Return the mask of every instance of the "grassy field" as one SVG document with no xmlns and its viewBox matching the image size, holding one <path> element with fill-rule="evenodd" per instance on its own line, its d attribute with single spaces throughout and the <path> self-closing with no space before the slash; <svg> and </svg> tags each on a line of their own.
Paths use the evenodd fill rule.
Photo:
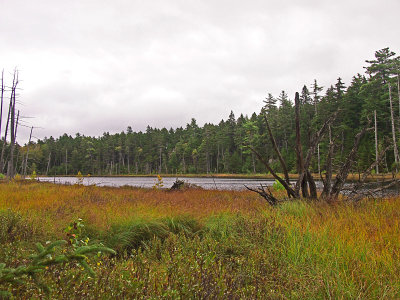
<svg viewBox="0 0 400 300">
<path fill-rule="evenodd" d="M 89 243 L 101 243 L 116 250 L 118 255 L 91 258 L 89 262 L 98 276 L 89 276 L 73 263 L 48 268 L 41 276 L 52 288 L 51 297 L 57 299 L 131 299 L 135 298 L 196 299 L 210 298 L 225 299 L 257 298 L 272 299 L 400 299 L 400 198 L 380 199 L 330 205 L 324 203 L 286 202 L 275 208 L 271 208 L 255 194 L 247 191 L 219 191 L 197 190 L 174 191 L 119 188 L 72 186 L 19 182 L 0 184 L 0 261 L 13 268 L 25 263 L 32 252 L 34 243 L 67 238 L 64 228 L 81 217 L 85 225 L 80 234 L 82 239 L 90 238 Z M 30 280 L 18 287 L 0 283 L 0 290 L 8 289 L 16 298 L 42 298 L 45 294 Z"/>
</svg>

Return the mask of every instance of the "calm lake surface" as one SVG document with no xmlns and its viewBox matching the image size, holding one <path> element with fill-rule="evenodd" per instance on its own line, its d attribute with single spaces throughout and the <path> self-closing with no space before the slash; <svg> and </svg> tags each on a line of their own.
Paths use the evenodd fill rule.
<svg viewBox="0 0 400 300">
<path fill-rule="evenodd" d="M 253 188 L 262 185 L 272 186 L 275 180 L 269 179 L 250 179 L 228 178 L 181 177 L 163 177 L 163 188 L 170 188 L 177 179 L 199 186 L 205 189 L 230 190 L 246 190 L 245 185 Z M 154 177 L 86 177 L 82 179 L 84 185 L 109 186 L 115 187 L 128 186 L 147 188 L 152 188 L 155 184 L 158 178 Z M 74 184 L 78 183 L 78 179 L 75 177 L 39 177 L 38 179 L 43 182 L 50 182 L 58 184 Z M 381 196 L 394 195 L 400 195 L 400 186 L 395 186 L 388 190 L 380 193 Z M 382 183 L 370 183 L 363 188 L 363 190 L 376 188 L 382 185 Z M 317 188 L 321 190 L 323 186 L 321 181 L 316 181 Z M 344 184 L 347 189 L 351 188 L 352 183 Z M 296 181 L 292 181 L 293 185 Z"/>
<path fill-rule="evenodd" d="M 248 179 L 214 178 L 184 177 L 163 177 L 163 188 L 170 188 L 177 179 L 199 186 L 205 189 L 234 190 L 244 190 L 246 185 L 250 187 L 255 187 L 260 185 L 261 183 L 265 185 L 272 185 L 275 180 L 267 179 Z M 155 184 L 157 180 L 155 177 L 86 177 L 82 179 L 84 185 L 111 186 L 116 187 L 125 186 L 129 186 L 147 188 L 152 188 Z M 75 177 L 39 177 L 39 181 L 50 182 L 60 184 L 76 184 L 79 180 Z"/>
</svg>

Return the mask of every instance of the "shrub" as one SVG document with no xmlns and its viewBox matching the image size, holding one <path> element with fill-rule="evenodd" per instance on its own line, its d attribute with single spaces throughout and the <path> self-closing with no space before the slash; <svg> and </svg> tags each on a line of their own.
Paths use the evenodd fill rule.
<svg viewBox="0 0 400 300">
<path fill-rule="evenodd" d="M 16 268 L 6 268 L 5 263 L 0 263 L 0 284 L 5 285 L 22 285 L 26 283 L 30 277 L 33 280 L 37 287 L 43 290 L 48 295 L 50 294 L 51 290 L 47 283 L 43 281 L 39 278 L 39 274 L 49 269 L 48 266 L 61 266 L 70 262 L 74 262 L 81 266 L 87 273 L 93 277 L 96 277 L 94 272 L 87 262 L 88 256 L 100 253 L 100 252 L 112 254 L 115 254 L 115 251 L 109 248 L 103 247 L 102 245 L 82 246 L 72 250 L 67 248 L 57 252 L 58 248 L 67 244 L 63 239 L 49 244 L 46 248 L 40 243 L 36 243 L 37 254 L 29 257 L 29 262 Z M 0 290 L 0 298 L 11 298 L 11 295 L 8 291 Z"/>
</svg>

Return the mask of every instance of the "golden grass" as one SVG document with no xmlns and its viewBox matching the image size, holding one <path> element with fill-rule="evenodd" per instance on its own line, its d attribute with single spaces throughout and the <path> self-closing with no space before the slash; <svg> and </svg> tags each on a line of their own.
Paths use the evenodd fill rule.
<svg viewBox="0 0 400 300">
<path fill-rule="evenodd" d="M 0 209 L 11 209 L 28 216 L 37 222 L 59 229 L 66 224 L 79 217 L 99 229 L 107 229 L 111 224 L 123 222 L 134 218 L 149 219 L 159 218 L 167 216 L 188 215 L 201 219 L 214 214 L 227 213 L 236 213 L 253 214 L 267 205 L 254 194 L 243 191 L 215 191 L 195 189 L 186 191 L 172 191 L 147 189 L 102 187 L 75 185 L 71 186 L 57 185 L 46 183 L 29 183 L 19 182 L 0 185 Z"/>
<path fill-rule="evenodd" d="M 208 233 L 202 238 L 190 240 L 183 236 L 169 236 L 165 245 L 154 239 L 149 247 L 128 260 L 126 269 L 122 260 L 111 270 L 115 292 L 119 290 L 128 292 L 132 290 L 124 276 L 139 272 L 136 280 L 142 282 L 146 276 L 151 276 L 147 287 L 160 281 L 159 277 L 171 269 L 176 271 L 167 276 L 175 276 L 172 281 L 164 280 L 165 290 L 174 285 L 191 287 L 202 279 L 189 279 L 198 271 L 199 252 L 209 264 L 209 276 L 214 280 L 223 280 L 227 292 L 234 290 L 233 280 L 249 290 L 244 295 L 256 295 L 249 289 L 259 285 L 252 282 L 262 282 L 260 290 L 280 298 L 400 298 L 400 197 L 372 200 L 365 200 L 355 203 L 342 201 L 332 205 L 322 202 L 293 201 L 284 203 L 275 208 L 269 206 L 254 193 L 246 191 L 217 191 L 201 190 L 171 191 L 130 188 L 67 186 L 39 183 L 14 182 L 9 184 L 0 184 L 0 210 L 11 209 L 23 215 L 36 228 L 40 228 L 49 235 L 62 237 L 65 226 L 78 217 L 83 218 L 85 223 L 101 231 L 106 231 L 116 224 L 122 225 L 136 220 L 151 220 L 182 215 L 188 215 L 200 221 Z M 245 270 L 250 282 L 242 282 L 241 268 Z M 153 286 L 153 295 L 160 296 L 162 288 Z M 140 271 L 141 265 L 150 267 L 150 271 Z M 238 268 L 229 269 L 234 261 Z M 105 286 L 109 286 L 109 279 L 104 279 Z M 109 270 L 105 267 L 103 273 L 109 275 Z M 171 256 L 173 249 L 181 249 Z M 216 272 L 223 272 L 214 279 Z M 100 292 L 95 285 L 92 290 Z"/>
</svg>

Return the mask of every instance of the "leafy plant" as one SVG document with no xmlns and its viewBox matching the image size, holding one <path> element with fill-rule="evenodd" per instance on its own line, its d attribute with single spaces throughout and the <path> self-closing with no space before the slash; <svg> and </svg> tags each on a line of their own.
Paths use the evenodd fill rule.
<svg viewBox="0 0 400 300">
<path fill-rule="evenodd" d="M 64 230 L 66 233 L 68 244 L 73 246 L 75 249 L 81 246 L 87 246 L 89 242 L 89 237 L 82 238 L 82 232 L 84 228 L 84 224 L 83 219 L 79 218 L 69 224 Z"/>
<path fill-rule="evenodd" d="M 95 273 L 88 263 L 88 256 L 100 253 L 117 254 L 114 250 L 101 245 L 81 246 L 70 252 L 68 248 L 64 248 L 62 252 L 58 254 L 56 252 L 57 248 L 67 245 L 69 243 L 64 240 L 60 240 L 48 244 L 46 248 L 40 243 L 36 243 L 36 248 L 37 254 L 29 256 L 30 261 L 27 263 L 16 268 L 7 268 L 4 263 L 0 263 L 0 284 L 19 285 L 25 284 L 30 277 L 33 280 L 37 287 L 43 290 L 48 295 L 50 294 L 51 290 L 49 286 L 39 278 L 39 274 L 50 269 L 47 267 L 55 265 L 60 266 L 73 262 L 76 263 L 84 269 L 90 276 L 95 277 Z M 7 291 L 0 291 L 0 297 L 11 297 L 11 294 Z"/>
<path fill-rule="evenodd" d="M 157 177 L 154 186 L 153 184 L 153 189 L 160 189 L 164 186 L 162 177 L 159 175 L 157 175 Z"/>
<path fill-rule="evenodd" d="M 284 187 L 279 181 L 275 180 L 275 182 L 273 184 L 273 189 L 276 191 L 281 191 L 285 189 Z"/>
<path fill-rule="evenodd" d="M 84 178 L 81 172 L 82 171 L 78 171 L 77 176 L 77 184 L 79 185 L 83 185 L 83 182 Z"/>
</svg>

